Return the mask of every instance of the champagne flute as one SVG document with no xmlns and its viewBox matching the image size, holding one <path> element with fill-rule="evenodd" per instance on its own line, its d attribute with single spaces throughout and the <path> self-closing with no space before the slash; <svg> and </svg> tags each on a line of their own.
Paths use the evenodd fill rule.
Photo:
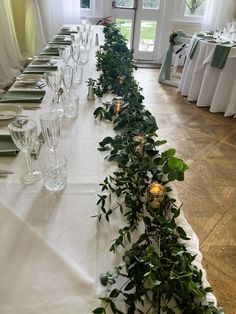
<svg viewBox="0 0 236 314">
<path fill-rule="evenodd" d="M 58 71 L 54 72 L 50 72 L 44 73 L 44 77 L 47 85 L 53 92 L 54 94 L 53 98 L 53 102 L 57 102 L 58 103 L 59 98 L 60 94 L 59 91 L 62 81 L 62 74 L 60 68 Z"/>
<path fill-rule="evenodd" d="M 59 51 L 59 55 L 61 59 L 64 64 L 68 65 L 71 57 L 71 47 L 69 46 L 67 47 L 59 47 L 58 50 Z"/>
<path fill-rule="evenodd" d="M 72 58 L 74 63 L 74 67 L 75 71 L 76 71 L 78 64 L 80 56 L 80 46 L 77 44 L 73 44 L 71 45 L 72 53 Z"/>
<path fill-rule="evenodd" d="M 58 147 L 60 134 L 60 121 L 59 116 L 57 112 L 46 112 L 40 115 L 40 120 L 43 137 L 46 143 L 50 150 L 53 154 L 55 158 L 55 162 L 57 162 L 57 158 L 56 149 Z"/>
<path fill-rule="evenodd" d="M 70 94 L 71 88 L 73 83 L 74 75 L 73 67 L 72 67 L 68 65 L 67 65 L 63 67 L 62 68 L 62 77 L 63 83 L 64 85 L 68 96 L 70 96 Z"/>
<path fill-rule="evenodd" d="M 38 137 L 37 133 L 37 129 L 36 122 L 30 119 L 20 119 L 10 123 L 8 126 L 9 131 L 13 141 L 18 148 L 25 154 L 26 158 L 27 170 L 21 174 L 20 181 L 25 184 L 32 184 L 37 182 L 41 180 L 42 176 L 40 171 L 32 169 L 31 164 L 31 160 L 30 155 L 36 143 Z"/>
</svg>

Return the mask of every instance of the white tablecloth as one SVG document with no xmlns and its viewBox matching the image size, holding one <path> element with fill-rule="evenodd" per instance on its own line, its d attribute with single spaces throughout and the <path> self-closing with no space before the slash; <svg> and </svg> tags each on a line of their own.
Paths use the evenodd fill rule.
<svg viewBox="0 0 236 314">
<path fill-rule="evenodd" d="M 112 269 L 120 259 L 108 250 L 119 226 L 119 219 L 113 218 L 110 224 L 106 222 L 98 224 L 97 219 L 90 217 L 97 214 L 97 194 L 99 190 L 99 183 L 114 170 L 114 165 L 104 160 L 104 154 L 97 151 L 98 142 L 108 135 L 113 133 L 110 123 L 95 121 L 92 113 L 100 100 L 90 104 L 86 99 L 87 89 L 86 83 L 74 90 L 80 97 L 80 108 L 78 120 L 72 121 L 63 120 L 59 151 L 66 155 L 68 159 L 68 179 L 66 189 L 59 193 L 53 193 L 46 190 L 41 182 L 33 185 L 25 186 L 19 182 L 19 176 L 25 163 L 24 157 L 21 152 L 17 157 L 0 157 L 0 169 L 11 169 L 14 174 L 0 180 L 0 314 L 7 314 L 87 314 L 100 304 L 97 297 L 101 290 L 98 278 L 100 273 Z M 201 269 L 201 257 L 198 240 L 196 236 L 182 214 L 178 221 L 193 239 L 187 245 L 191 251 L 197 254 L 196 265 Z M 39 123 L 39 114 L 50 109 L 51 94 L 48 90 L 40 110 L 23 111 Z M 93 46 L 89 62 L 84 69 L 84 80 L 89 77 L 97 78 L 97 74 L 95 70 L 95 47 Z M 48 153 L 48 148 L 44 144 L 41 154 Z M 101 43 L 102 34 L 100 30 L 96 30 L 99 34 Z M 208 284 L 204 272 L 204 285 Z M 38 161 L 33 161 L 33 166 L 38 166 Z M 1 127 L 0 132 L 6 132 Z"/>
<path fill-rule="evenodd" d="M 225 116 L 231 116 L 236 114 L 236 48 L 231 48 L 229 55 L 224 68 L 222 70 L 211 66 L 211 62 L 216 44 L 200 40 L 191 60 L 188 54 L 179 85 L 179 90 L 183 96 L 187 96 L 188 101 L 196 101 L 196 105 L 200 107 L 209 107 L 210 112 L 223 112 Z M 191 45 L 194 39 L 190 42 L 189 49 L 190 53 Z"/>
</svg>

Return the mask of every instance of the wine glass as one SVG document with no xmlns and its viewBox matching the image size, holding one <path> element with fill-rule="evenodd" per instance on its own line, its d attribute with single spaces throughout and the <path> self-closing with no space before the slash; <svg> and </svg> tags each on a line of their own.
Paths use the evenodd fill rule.
<svg viewBox="0 0 236 314">
<path fill-rule="evenodd" d="M 73 67 L 72 67 L 68 65 L 62 67 L 62 76 L 63 84 L 64 84 L 68 97 L 70 94 L 71 88 L 73 83 L 74 75 Z"/>
<path fill-rule="evenodd" d="M 57 160 L 56 149 L 58 147 L 60 134 L 60 123 L 59 114 L 56 112 L 46 112 L 40 115 L 40 120 L 42 131 L 43 137 L 47 145 L 53 154 L 55 158 L 55 162 Z"/>
<path fill-rule="evenodd" d="M 37 182 L 41 180 L 42 176 L 39 170 L 32 169 L 31 164 L 31 160 L 30 155 L 36 143 L 38 137 L 37 133 L 37 129 L 36 122 L 30 119 L 20 119 L 10 123 L 8 126 L 9 131 L 13 141 L 18 148 L 25 154 L 26 158 L 27 170 L 21 174 L 20 181 L 25 184 L 32 184 Z"/>
</svg>

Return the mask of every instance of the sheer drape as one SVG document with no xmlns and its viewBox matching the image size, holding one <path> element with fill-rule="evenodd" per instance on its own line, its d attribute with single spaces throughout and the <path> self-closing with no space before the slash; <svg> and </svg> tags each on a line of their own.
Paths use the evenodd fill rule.
<svg viewBox="0 0 236 314">
<path fill-rule="evenodd" d="M 202 30 L 213 30 L 217 28 L 221 28 L 222 29 L 225 25 L 227 21 L 234 17 L 235 9 L 236 3 L 235 5 L 235 0 L 206 0 L 206 5 L 202 26 Z"/>
<path fill-rule="evenodd" d="M 0 30 L 1 28 L 0 35 L 0 86 L 2 87 L 8 84 L 13 80 L 15 76 L 17 76 L 21 67 L 22 56 L 19 48 L 16 34 L 15 29 L 14 21 L 12 13 L 11 2 L 8 0 L 0 0 Z"/>
<path fill-rule="evenodd" d="M 41 18 L 41 14 L 39 8 L 37 0 L 26 0 L 25 7 L 26 16 L 25 21 L 25 41 L 26 53 L 30 55 L 34 55 L 40 52 L 45 44 L 46 44 L 46 41 L 42 22 Z"/>
<path fill-rule="evenodd" d="M 38 0 L 38 2 L 45 31 L 47 41 L 50 40 L 53 35 L 57 32 L 61 25 L 66 24 L 78 24 L 80 19 L 80 0 Z"/>
</svg>

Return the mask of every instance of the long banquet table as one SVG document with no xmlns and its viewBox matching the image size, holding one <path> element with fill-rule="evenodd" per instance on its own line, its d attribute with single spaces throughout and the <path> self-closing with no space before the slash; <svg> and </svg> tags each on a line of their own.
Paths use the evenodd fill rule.
<svg viewBox="0 0 236 314">
<path fill-rule="evenodd" d="M 216 45 L 216 43 L 200 40 L 192 57 L 190 59 L 191 46 L 194 42 L 194 36 L 191 42 L 190 41 L 189 49 L 187 54 L 186 61 L 181 78 L 179 86 L 179 90 L 183 96 L 187 96 L 188 101 L 196 101 L 196 105 L 200 107 L 209 107 L 210 112 L 223 112 L 225 116 L 231 116 L 236 114 L 236 47 L 231 48 L 230 52 L 225 65 L 223 69 L 210 66 Z"/>
<path fill-rule="evenodd" d="M 104 222 L 98 223 L 96 218 L 90 218 L 97 213 L 97 194 L 99 190 L 99 183 L 104 179 L 106 175 L 111 173 L 115 166 L 104 161 L 104 154 L 97 151 L 98 142 L 108 135 L 113 133 L 111 125 L 95 120 L 92 113 L 101 100 L 91 103 L 86 100 L 87 88 L 84 81 L 81 86 L 74 89 L 74 93 L 78 94 L 80 98 L 79 118 L 75 120 L 63 120 L 60 143 L 58 151 L 66 155 L 68 159 L 68 177 L 66 189 L 59 193 L 53 193 L 46 190 L 41 182 L 27 186 L 19 183 L 19 175 L 24 165 L 24 157 L 22 153 L 15 157 L 0 157 L 1 168 L 13 170 L 14 174 L 0 180 L 0 314 L 46 314 L 72 314 L 76 313 L 87 314 L 100 304 L 97 297 L 103 292 L 99 280 L 99 274 L 110 269 L 121 261 L 114 254 L 109 252 L 109 248 L 121 222 L 118 217 L 112 217 L 110 224 Z M 186 245 L 192 253 L 197 255 L 195 263 L 202 270 L 198 239 L 182 213 L 178 220 L 179 225 L 182 225 L 191 238 Z M 49 110 L 52 96 L 51 91 L 47 90 L 40 109 L 34 110 L 25 110 L 24 113 L 39 122 L 39 114 Z M 84 66 L 84 80 L 89 77 L 96 78 L 97 74 L 95 68 L 95 51 L 97 47 L 93 46 L 89 63 Z M 99 33 L 100 43 L 103 35 L 101 29 L 97 28 L 95 33 Z M 48 148 L 44 145 L 40 155 L 48 153 Z M 33 160 L 33 165 L 38 168 L 38 161 Z M 203 269 L 204 284 L 208 285 Z M 0 132 L 6 132 L 6 130 L 0 128 Z"/>
</svg>

